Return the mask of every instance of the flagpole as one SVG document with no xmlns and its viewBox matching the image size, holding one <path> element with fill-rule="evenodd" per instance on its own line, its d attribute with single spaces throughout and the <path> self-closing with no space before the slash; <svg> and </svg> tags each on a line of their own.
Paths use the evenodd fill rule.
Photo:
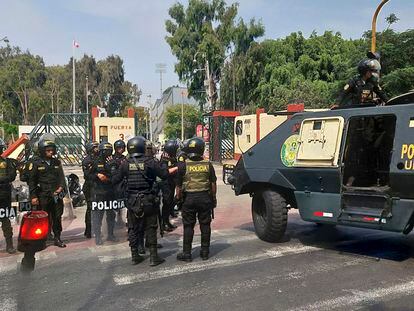
<svg viewBox="0 0 414 311">
<path fill-rule="evenodd" d="M 73 100 L 72 104 L 73 114 L 77 113 L 76 112 L 75 101 L 75 54 L 75 41 L 73 41 L 72 48 L 72 67 L 73 75 L 72 73 L 73 85 Z"/>
</svg>

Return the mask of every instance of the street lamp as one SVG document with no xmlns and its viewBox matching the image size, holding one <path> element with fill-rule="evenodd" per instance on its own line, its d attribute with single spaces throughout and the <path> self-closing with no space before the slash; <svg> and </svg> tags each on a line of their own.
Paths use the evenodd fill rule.
<svg viewBox="0 0 414 311">
<path fill-rule="evenodd" d="M 382 8 L 389 0 L 382 0 L 380 4 L 378 6 L 374 14 L 372 22 L 372 36 L 371 49 L 371 53 L 373 53 L 373 55 L 376 51 L 376 25 L 377 17 Z"/>
</svg>

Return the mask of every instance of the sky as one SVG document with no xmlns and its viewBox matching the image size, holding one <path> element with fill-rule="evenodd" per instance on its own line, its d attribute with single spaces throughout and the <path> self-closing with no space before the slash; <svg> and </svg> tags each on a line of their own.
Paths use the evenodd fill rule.
<svg viewBox="0 0 414 311">
<path fill-rule="evenodd" d="M 157 62 L 166 64 L 166 72 L 163 79 L 163 89 L 172 85 L 182 85 L 174 71 L 176 60 L 165 40 L 165 21 L 168 17 L 168 10 L 177 0 L 4 0 L 0 0 L 0 38 L 7 36 L 11 44 L 43 57 L 46 65 L 67 64 L 72 54 L 72 42 L 74 38 L 80 45 L 74 54 L 78 59 L 84 54 L 92 55 L 97 59 L 102 59 L 112 54 L 118 54 L 124 61 L 126 79 L 137 84 L 143 93 L 141 101 L 146 102 L 151 94 L 153 101 L 160 96 L 160 76 L 155 72 Z M 365 30 L 370 29 L 372 16 L 380 0 L 239 0 L 239 16 L 246 21 L 253 18 L 262 22 L 265 27 L 265 36 L 259 40 L 280 38 L 300 30 L 307 36 L 314 30 L 320 33 L 329 30 L 341 32 L 344 38 L 359 38 Z M 393 28 L 398 31 L 414 28 L 412 17 L 414 13 L 414 0 L 391 0 L 384 7 L 379 16 L 377 30 L 380 31 L 386 27 L 385 17 L 394 12 L 401 19 Z M 179 0 L 183 4 L 187 5 L 187 0 Z M 227 3 L 235 2 L 228 0 Z"/>
</svg>

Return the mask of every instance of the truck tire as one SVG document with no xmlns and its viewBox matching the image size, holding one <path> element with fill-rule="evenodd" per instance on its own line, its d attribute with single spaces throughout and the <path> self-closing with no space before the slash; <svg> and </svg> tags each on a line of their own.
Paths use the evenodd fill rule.
<svg viewBox="0 0 414 311">
<path fill-rule="evenodd" d="M 287 202 L 280 194 L 275 191 L 269 189 L 261 192 L 258 192 L 253 195 L 252 204 L 252 216 L 256 234 L 261 240 L 268 242 L 279 242 L 283 237 L 286 230 L 288 216 L 287 215 Z"/>
</svg>

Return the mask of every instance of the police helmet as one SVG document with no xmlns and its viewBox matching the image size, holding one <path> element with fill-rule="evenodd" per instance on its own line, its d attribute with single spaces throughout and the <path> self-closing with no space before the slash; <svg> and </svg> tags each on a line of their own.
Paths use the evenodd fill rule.
<svg viewBox="0 0 414 311">
<path fill-rule="evenodd" d="M 93 152 L 95 148 L 99 148 L 99 144 L 95 141 L 91 141 L 86 144 L 86 151 L 88 155 L 91 155 Z"/>
<path fill-rule="evenodd" d="M 126 147 L 125 142 L 122 140 L 117 140 L 116 142 L 115 140 L 114 147 L 115 150 L 119 148 L 123 148 L 125 149 Z"/>
<path fill-rule="evenodd" d="M 358 71 L 360 75 L 364 75 L 366 72 L 370 71 L 373 73 L 375 73 L 379 74 L 380 70 L 381 70 L 381 66 L 378 60 L 376 59 L 363 59 L 358 65 Z"/>
<path fill-rule="evenodd" d="M 205 143 L 203 139 L 199 137 L 195 137 L 188 140 L 188 147 L 184 148 L 187 150 L 188 156 L 189 158 L 198 157 L 202 157 L 204 152 L 205 147 Z"/>
<path fill-rule="evenodd" d="M 127 149 L 130 156 L 135 157 L 144 155 L 146 151 L 146 140 L 144 137 L 140 136 L 135 136 L 128 141 L 127 145 Z"/>
<path fill-rule="evenodd" d="M 169 140 L 165 143 L 164 147 L 164 151 L 171 157 L 175 157 L 177 153 L 178 147 L 179 149 L 179 142 L 178 144 L 177 140 Z"/>
<path fill-rule="evenodd" d="M 46 139 L 44 140 L 40 140 L 38 143 L 38 151 L 40 155 L 40 156 L 44 157 L 46 154 L 46 149 L 53 149 L 53 155 L 55 155 L 57 151 L 56 143 L 51 140 L 46 140 Z"/>
<path fill-rule="evenodd" d="M 103 142 L 99 144 L 99 154 L 103 156 L 107 157 L 112 155 L 113 149 L 112 144 L 111 144 L 108 142 Z"/>
<path fill-rule="evenodd" d="M 2 154 L 6 147 L 4 140 L 0 138 L 0 155 Z"/>
</svg>

